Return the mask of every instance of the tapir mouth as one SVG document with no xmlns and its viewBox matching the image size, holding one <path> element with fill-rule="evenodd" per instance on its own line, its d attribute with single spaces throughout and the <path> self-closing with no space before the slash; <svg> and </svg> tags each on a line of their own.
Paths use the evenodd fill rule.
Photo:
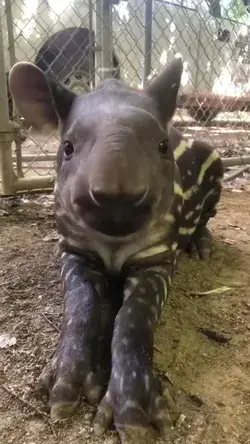
<svg viewBox="0 0 250 444">
<path fill-rule="evenodd" d="M 140 206 L 140 209 L 132 208 L 129 211 L 128 208 L 122 209 L 122 208 L 111 211 L 109 208 L 100 208 L 85 209 L 85 212 L 81 207 L 81 215 L 85 223 L 93 229 L 107 236 L 114 237 L 122 237 L 130 235 L 137 232 L 141 229 L 146 225 L 150 218 L 152 209 L 150 205 Z"/>
</svg>

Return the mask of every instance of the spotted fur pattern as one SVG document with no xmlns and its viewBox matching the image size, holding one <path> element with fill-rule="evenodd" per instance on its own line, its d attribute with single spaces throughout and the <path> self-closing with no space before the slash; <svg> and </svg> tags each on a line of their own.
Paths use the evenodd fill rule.
<svg viewBox="0 0 250 444">
<path fill-rule="evenodd" d="M 216 213 L 216 206 L 220 199 L 223 170 L 219 154 L 205 142 L 187 140 L 170 124 L 175 108 L 182 70 L 181 62 L 176 60 L 142 93 L 126 87 L 118 80 L 108 80 L 93 92 L 78 98 L 59 84 L 47 81 L 45 75 L 32 64 L 22 63 L 15 65 L 10 74 L 10 85 L 17 107 L 30 122 L 39 126 L 60 123 L 61 139 L 57 160 L 57 178 L 55 186 L 55 206 L 57 226 L 60 234 L 61 272 L 64 295 L 64 313 L 59 343 L 55 355 L 43 372 L 39 380 L 40 387 L 48 394 L 52 419 L 64 419 L 73 413 L 82 394 L 91 403 L 99 402 L 94 429 L 97 434 L 103 434 L 113 420 L 123 444 L 138 443 L 155 443 L 154 429 L 158 429 L 164 436 L 168 436 L 171 419 L 170 403 L 164 398 L 162 388 L 152 369 L 154 334 L 164 306 L 167 301 L 178 255 L 181 251 L 196 252 L 203 258 L 209 257 L 213 241 L 206 224 Z M 84 203 L 93 179 L 109 197 L 122 186 L 128 196 L 150 184 L 149 191 L 153 197 L 150 216 L 144 224 L 126 236 L 108 235 L 86 223 Z M 72 140 L 75 147 L 71 160 L 65 160 L 65 140 Z M 158 150 L 162 140 L 169 142 L 164 153 Z M 72 196 L 80 197 L 80 205 L 75 205 Z"/>
<path fill-rule="evenodd" d="M 217 151 L 207 144 L 196 140 L 190 141 L 182 137 L 178 131 L 172 128 L 170 138 L 173 148 L 176 170 L 174 184 L 174 198 L 169 211 L 153 221 L 150 227 L 138 237 L 127 244 L 118 246 L 108 242 L 103 246 L 98 238 L 91 236 L 92 247 L 91 254 L 96 253 L 96 258 L 101 257 L 104 268 L 108 274 L 108 280 L 121 273 L 123 302 L 118 311 L 115 320 L 112 343 L 112 370 L 106 392 L 98 408 L 95 429 L 100 434 L 104 432 L 114 416 L 116 426 L 123 441 L 129 444 L 130 436 L 144 441 L 148 415 L 162 433 L 168 433 L 168 406 L 159 393 L 158 384 L 152 372 L 153 346 L 154 334 L 163 308 L 168 297 L 177 256 L 180 251 L 188 250 L 191 244 L 195 245 L 201 257 L 207 257 L 210 252 L 212 239 L 206 226 L 209 218 L 215 216 L 217 204 L 220 198 L 223 173 L 222 164 Z M 76 250 L 81 258 L 84 252 L 78 249 L 82 242 L 75 238 L 70 230 L 70 243 L 62 236 L 61 240 L 62 250 Z M 92 382 L 87 390 L 96 391 L 96 383 Z M 89 328 L 94 329 L 89 315 Z M 68 342 L 68 334 L 64 333 L 64 341 Z M 82 319 L 77 314 L 73 322 Z M 71 371 L 72 383 L 76 378 Z M 93 307 L 93 313 L 98 313 L 97 309 Z M 85 387 L 85 396 L 92 398 L 87 393 Z M 90 369 L 87 376 L 92 377 Z M 100 265 L 95 270 L 101 270 Z M 133 430 L 140 424 L 139 429 Z M 66 350 L 66 345 L 61 345 Z"/>
</svg>

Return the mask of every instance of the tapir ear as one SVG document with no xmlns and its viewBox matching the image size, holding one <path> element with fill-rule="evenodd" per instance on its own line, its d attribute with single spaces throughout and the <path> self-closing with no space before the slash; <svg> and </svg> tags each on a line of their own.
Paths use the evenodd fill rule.
<svg viewBox="0 0 250 444">
<path fill-rule="evenodd" d="M 9 76 L 9 82 L 10 90 L 15 102 L 16 106 L 20 113 L 30 125 L 40 129 L 46 125 L 49 125 L 55 128 L 58 126 L 58 116 L 63 122 L 67 118 L 73 102 L 76 96 L 73 92 L 70 91 L 60 83 L 53 80 L 49 81 L 43 71 L 33 64 L 26 62 L 19 62 L 14 65 L 11 70 Z"/>
<path fill-rule="evenodd" d="M 183 68 L 182 58 L 176 58 L 169 64 L 168 64 L 161 74 L 148 85 L 145 90 L 146 94 L 152 97 L 157 105 L 158 110 L 164 126 L 173 116 L 176 108 L 177 96 L 179 90 Z"/>
</svg>

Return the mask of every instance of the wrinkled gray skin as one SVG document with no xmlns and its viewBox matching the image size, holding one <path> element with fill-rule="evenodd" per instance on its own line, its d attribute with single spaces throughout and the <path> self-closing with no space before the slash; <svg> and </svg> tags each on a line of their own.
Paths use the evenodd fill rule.
<svg viewBox="0 0 250 444">
<path fill-rule="evenodd" d="M 176 58 L 144 92 L 129 89 L 119 80 L 112 79 L 104 81 L 94 92 L 77 97 L 63 86 L 49 81 L 37 67 L 28 63 L 18 63 L 12 69 L 10 75 L 10 87 L 17 106 L 25 119 L 38 128 L 48 124 L 55 128 L 60 124 L 61 140 L 57 158 L 57 178 L 55 188 L 55 204 L 57 225 L 61 236 L 60 244 L 62 253 L 62 279 L 64 290 L 64 316 L 58 349 L 52 361 L 44 371 L 40 379 L 41 384 L 48 391 L 52 418 L 61 419 L 72 415 L 82 393 L 93 404 L 101 399 L 96 417 L 95 431 L 101 435 L 113 420 L 123 444 L 155 442 L 152 424 L 164 435 L 168 434 L 170 422 L 169 404 L 162 396 L 161 388 L 152 371 L 153 345 L 154 333 L 163 307 L 166 301 L 174 267 L 182 207 L 182 197 L 178 190 L 181 186 L 179 173 L 168 138 L 168 125 L 174 113 L 182 71 L 182 61 Z M 111 339 L 111 374 L 108 368 Z M 102 372 L 109 378 L 105 389 Z M 202 205 L 198 205 L 195 217 L 200 214 Z M 203 199 L 209 189 L 201 193 Z M 205 227 L 200 227 L 204 236 Z"/>
</svg>

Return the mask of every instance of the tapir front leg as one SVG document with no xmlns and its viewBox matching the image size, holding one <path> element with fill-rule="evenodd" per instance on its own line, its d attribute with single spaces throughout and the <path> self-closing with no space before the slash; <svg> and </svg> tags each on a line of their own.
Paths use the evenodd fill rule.
<svg viewBox="0 0 250 444">
<path fill-rule="evenodd" d="M 166 263 L 162 266 L 145 269 L 135 272 L 127 278 L 124 290 L 124 302 L 116 317 L 112 343 L 112 371 L 107 391 L 98 409 L 95 422 L 95 430 L 97 434 L 102 434 L 109 425 L 113 418 L 123 444 L 155 442 L 153 428 L 149 427 L 151 422 L 162 434 L 168 434 L 171 422 L 169 412 L 168 403 L 162 398 L 159 382 L 153 374 L 152 365 L 154 335 L 158 321 L 167 298 L 173 271 L 174 263 Z"/>
<path fill-rule="evenodd" d="M 69 417 L 75 409 L 82 393 L 91 404 L 97 402 L 101 394 L 101 387 L 97 380 L 95 373 L 98 344 L 100 333 L 102 300 L 109 285 L 101 269 L 88 257 L 84 258 L 74 254 L 62 253 L 62 280 L 64 292 L 64 312 L 59 344 L 55 356 L 43 372 L 39 379 L 39 386 L 45 390 L 49 396 L 52 419 L 61 419 Z"/>
</svg>

